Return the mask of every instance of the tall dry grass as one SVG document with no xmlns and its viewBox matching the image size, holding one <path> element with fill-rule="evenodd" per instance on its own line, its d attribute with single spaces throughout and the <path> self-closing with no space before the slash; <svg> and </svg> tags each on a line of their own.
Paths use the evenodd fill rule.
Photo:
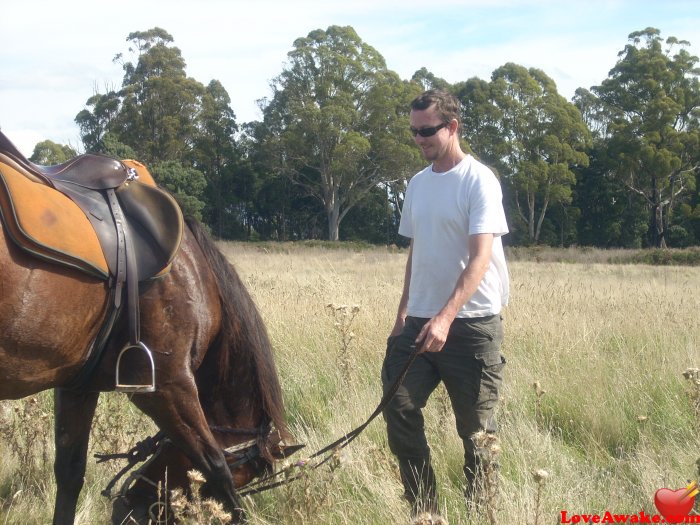
<svg viewBox="0 0 700 525">
<path fill-rule="evenodd" d="M 440 506 L 450 525 L 494 523 L 558 524 L 561 513 L 654 512 L 653 495 L 659 487 L 678 488 L 699 477 L 695 462 L 700 456 L 697 384 L 692 373 L 682 373 L 700 365 L 700 327 L 697 322 L 700 268 L 516 261 L 511 262 L 512 299 L 505 312 L 506 338 L 503 351 L 508 361 L 503 399 L 500 405 L 500 489 L 491 514 L 468 514 L 462 498 L 462 451 L 444 390 L 436 391 L 426 411 L 426 424 L 440 487 Z M 297 461 L 362 423 L 382 397 L 379 372 L 402 284 L 405 253 L 383 249 L 350 250 L 278 245 L 220 244 L 223 251 L 234 262 L 264 315 L 275 350 L 291 429 L 299 441 L 308 445 L 293 461 Z M 362 435 L 326 466 L 314 470 L 301 464 L 293 469 L 301 478 L 287 486 L 250 498 L 247 503 L 252 525 L 350 524 L 357 525 L 409 524 L 409 508 L 402 500 L 398 472 L 386 444 L 384 422 L 378 417 Z M 54 489 L 49 461 L 43 461 L 44 441 L 35 438 L 31 464 L 22 464 L 12 447 L 22 448 L 21 429 L 3 435 L 0 469 L 0 523 L 49 523 Z M 121 396 L 108 396 L 100 413 L 125 419 L 115 422 L 102 415 L 107 427 L 95 432 L 93 450 L 125 445 L 145 435 L 123 435 L 123 428 L 137 429 L 145 424 Z M 113 473 L 91 461 L 81 502 L 79 524 L 107 523 L 109 503 L 98 495 Z M 3 402 L 0 419 L 4 429 L 21 414 L 27 401 Z M 42 395 L 35 404 L 50 415 L 50 397 Z M 50 417 L 41 416 L 42 428 L 51 433 Z"/>
</svg>

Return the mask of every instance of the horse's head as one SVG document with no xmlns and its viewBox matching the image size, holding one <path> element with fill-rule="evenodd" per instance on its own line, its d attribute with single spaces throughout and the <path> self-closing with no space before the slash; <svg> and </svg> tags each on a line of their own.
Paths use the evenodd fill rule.
<svg viewBox="0 0 700 525">
<path fill-rule="evenodd" d="M 212 496 L 212 488 L 206 482 L 199 488 L 193 465 L 172 442 L 164 440 L 154 455 L 143 466 L 137 473 L 128 479 L 114 503 L 112 518 L 112 524 L 132 523 L 136 524 L 159 523 L 172 523 L 163 516 L 174 516 L 172 510 L 167 509 L 166 486 L 170 495 L 177 489 L 190 498 L 193 490 L 199 490 L 202 500 Z M 220 426 L 215 424 L 210 427 L 223 451 L 232 474 L 237 489 L 241 489 L 257 478 L 272 473 L 275 462 L 284 459 L 303 447 L 303 445 L 285 445 L 283 434 L 269 423 L 257 428 Z"/>
</svg>

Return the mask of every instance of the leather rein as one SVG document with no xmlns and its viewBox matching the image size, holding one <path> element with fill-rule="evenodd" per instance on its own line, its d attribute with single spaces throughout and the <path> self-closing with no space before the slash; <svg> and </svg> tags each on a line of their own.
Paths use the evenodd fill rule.
<svg viewBox="0 0 700 525">
<path fill-rule="evenodd" d="M 396 393 L 403 382 L 410 367 L 419 353 L 418 349 L 414 349 L 392 385 L 384 394 L 377 407 L 367 419 L 360 425 L 346 434 L 312 454 L 306 461 L 291 465 L 277 472 L 252 481 L 245 485 L 239 495 L 246 496 L 260 493 L 289 483 L 304 476 L 304 472 L 293 476 L 286 476 L 290 469 L 302 465 L 307 469 L 317 469 L 332 459 L 341 450 L 347 446 L 362 433 L 365 429 L 386 407 Z M 284 475 L 284 479 L 274 481 Z"/>
</svg>

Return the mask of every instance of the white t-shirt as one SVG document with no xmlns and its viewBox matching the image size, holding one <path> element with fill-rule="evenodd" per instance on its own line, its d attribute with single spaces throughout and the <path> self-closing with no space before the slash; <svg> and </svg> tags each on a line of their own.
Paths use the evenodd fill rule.
<svg viewBox="0 0 700 525">
<path fill-rule="evenodd" d="M 491 263 L 478 289 L 458 313 L 456 317 L 480 317 L 498 314 L 508 301 L 509 279 L 501 238 L 508 230 L 502 202 L 502 191 L 498 180 L 490 169 L 469 155 L 452 169 L 443 173 L 434 172 L 431 165 L 414 176 L 409 182 L 402 210 L 399 234 L 413 239 L 412 266 L 409 291 L 408 316 L 431 318 L 444 307 L 469 259 L 469 236 L 473 234 L 494 233 Z"/>
</svg>

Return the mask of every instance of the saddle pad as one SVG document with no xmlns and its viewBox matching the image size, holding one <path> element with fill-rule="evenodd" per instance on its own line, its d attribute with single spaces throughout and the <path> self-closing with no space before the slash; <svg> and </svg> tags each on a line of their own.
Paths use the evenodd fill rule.
<svg viewBox="0 0 700 525">
<path fill-rule="evenodd" d="M 81 270 L 102 279 L 109 278 L 109 270 L 101 245 L 92 225 L 81 209 L 69 198 L 38 180 L 32 180 L 15 168 L 16 163 L 0 152 L 0 212 L 9 235 L 20 246 L 41 258 Z"/>
</svg>

